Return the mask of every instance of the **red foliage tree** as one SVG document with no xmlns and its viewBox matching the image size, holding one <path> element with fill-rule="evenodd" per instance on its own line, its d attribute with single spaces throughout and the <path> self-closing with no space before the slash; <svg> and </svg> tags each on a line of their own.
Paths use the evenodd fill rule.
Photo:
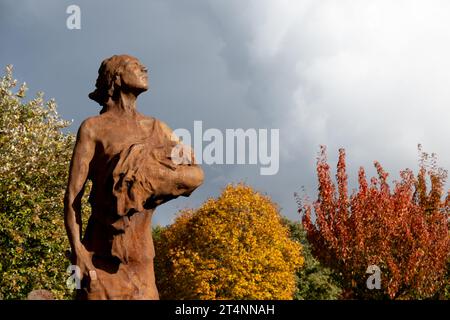
<svg viewBox="0 0 450 320">
<path fill-rule="evenodd" d="M 449 255 L 450 243 L 447 222 L 449 213 L 450 191 L 444 201 L 444 186 L 447 172 L 436 167 L 435 155 L 431 156 L 431 165 L 427 162 L 428 154 L 421 153 L 420 169 L 416 178 L 409 168 L 400 172 L 401 181 L 395 183 L 392 191 L 387 181 L 388 175 L 378 162 L 374 162 L 379 178 L 372 178 L 369 185 L 363 168 L 359 168 L 359 189 L 349 196 L 344 149 L 340 149 L 336 175 L 337 189 L 332 181 L 326 155 L 326 147 L 321 147 L 317 162 L 317 172 L 319 185 L 318 199 L 312 204 L 306 201 L 299 201 L 299 211 L 303 216 L 302 221 L 313 249 L 313 254 L 325 265 L 337 272 L 345 289 L 343 298 L 372 298 L 410 299 L 432 297 L 443 285 L 445 281 L 446 263 Z M 366 281 L 369 276 L 366 272 L 369 265 L 377 265 L 381 271 L 381 289 L 368 290 Z M 427 177 L 430 177 L 430 191 L 427 190 Z"/>
</svg>

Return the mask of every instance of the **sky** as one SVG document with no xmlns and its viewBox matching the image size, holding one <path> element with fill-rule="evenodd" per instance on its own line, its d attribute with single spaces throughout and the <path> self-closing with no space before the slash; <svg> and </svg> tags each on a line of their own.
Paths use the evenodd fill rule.
<svg viewBox="0 0 450 320">
<path fill-rule="evenodd" d="M 450 2 L 434 0 L 360 0 L 322 1 L 294 0 L 219 0 L 201 1 L 149 0 L 121 1 L 1 0 L 0 5 L 0 67 L 13 64 L 15 78 L 28 84 L 30 98 L 38 91 L 44 91 L 46 99 L 55 98 L 62 118 L 73 121 L 69 130 L 75 133 L 83 119 L 98 114 L 100 107 L 86 95 L 94 89 L 98 68 L 102 60 L 115 54 L 130 54 L 141 60 L 149 69 L 150 90 L 138 97 L 138 111 L 165 121 L 172 129 L 183 128 L 193 131 L 195 121 L 202 121 L 203 129 L 279 129 L 280 170 L 274 175 L 261 175 L 259 165 L 202 165 L 205 172 L 205 183 L 188 198 L 180 198 L 158 207 L 153 222 L 162 225 L 171 223 L 179 209 L 199 207 L 208 197 L 217 197 L 227 183 L 241 181 L 270 196 L 281 208 L 281 214 L 295 220 L 299 219 L 293 192 L 302 192 L 313 200 L 317 195 L 315 164 L 320 145 L 327 145 L 329 162 L 334 168 L 340 147 L 346 149 L 350 189 L 356 188 L 357 168 L 364 165 L 369 176 L 374 176 L 373 161 L 378 160 L 390 174 L 391 181 L 398 179 L 400 169 L 410 168 L 417 172 L 418 162 L 417 144 L 422 143 L 424 151 L 437 154 L 439 166 L 450 169 L 449 135 L 450 126 Z M 81 13 L 81 29 L 67 29 L 68 5 L 78 5 Z"/>
</svg>

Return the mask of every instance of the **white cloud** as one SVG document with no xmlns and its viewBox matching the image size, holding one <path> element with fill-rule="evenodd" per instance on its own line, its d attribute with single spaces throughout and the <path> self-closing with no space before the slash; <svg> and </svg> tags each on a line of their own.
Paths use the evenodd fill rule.
<svg viewBox="0 0 450 320">
<path fill-rule="evenodd" d="M 357 166 L 371 167 L 373 160 L 380 160 L 393 179 L 398 178 L 398 171 L 406 167 L 417 169 L 417 144 L 422 143 L 426 151 L 438 153 L 439 165 L 450 169 L 450 155 L 447 139 L 450 135 L 450 4 L 445 1 L 253 1 L 249 8 L 258 8 L 244 15 L 227 14 L 241 9 L 239 1 L 232 4 L 233 9 L 215 11 L 223 23 L 220 34 L 226 45 L 222 55 L 237 81 L 247 84 L 247 103 L 271 119 L 271 125 L 282 128 L 281 153 L 284 159 L 284 172 L 267 188 L 267 181 L 255 179 L 254 184 L 263 186 L 288 209 L 286 213 L 291 216 L 295 209 L 291 202 L 291 192 L 304 184 L 311 193 L 316 189 L 313 163 L 319 144 L 329 145 L 329 161 L 337 159 L 337 148 L 346 147 L 350 174 L 355 179 Z M 237 168 L 235 174 L 238 178 L 243 169 Z"/>
<path fill-rule="evenodd" d="M 448 87 L 450 80 L 450 19 L 449 3 L 433 1 L 372 2 L 368 1 L 336 2 L 326 1 L 312 9 L 306 19 L 297 21 L 292 27 L 291 44 L 298 47 L 313 47 L 312 51 L 299 57 L 295 67 L 300 79 L 296 93 L 296 104 L 287 121 L 292 118 L 292 128 L 299 121 L 307 125 L 299 131 L 309 131 L 307 123 L 322 123 L 322 135 L 326 137 L 323 143 L 335 146 L 340 145 L 364 154 L 370 159 L 384 157 L 393 162 L 395 169 L 409 163 L 410 157 L 415 155 L 417 142 L 423 143 L 426 149 L 439 153 L 442 164 L 449 168 L 450 160 L 446 138 L 450 135 L 450 91 Z M 389 150 L 390 156 L 382 155 L 382 150 Z M 302 118 L 307 112 L 310 120 Z"/>
</svg>

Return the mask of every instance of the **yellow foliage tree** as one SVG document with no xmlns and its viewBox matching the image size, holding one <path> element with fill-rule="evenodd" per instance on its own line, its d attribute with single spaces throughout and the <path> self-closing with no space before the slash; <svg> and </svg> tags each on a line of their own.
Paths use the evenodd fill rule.
<svg viewBox="0 0 450 320">
<path fill-rule="evenodd" d="M 296 271 L 304 262 L 301 252 L 301 244 L 290 239 L 288 230 L 283 224 L 276 205 L 269 198 L 255 191 L 250 187 L 243 184 L 228 185 L 218 199 L 210 199 L 197 210 L 183 210 L 172 225 L 160 231 L 155 240 L 156 255 L 155 268 L 157 283 L 161 299 L 292 299 L 296 289 Z"/>
</svg>

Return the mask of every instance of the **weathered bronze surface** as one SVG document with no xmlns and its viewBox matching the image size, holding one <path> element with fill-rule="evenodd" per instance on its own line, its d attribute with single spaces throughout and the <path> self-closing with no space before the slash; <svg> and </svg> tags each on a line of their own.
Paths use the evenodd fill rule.
<svg viewBox="0 0 450 320">
<path fill-rule="evenodd" d="M 103 61 L 100 68 L 95 91 L 88 96 L 99 103 L 102 107 L 99 115 L 87 119 L 80 125 L 70 167 L 69 178 L 65 199 L 65 224 L 71 247 L 72 263 L 81 269 L 81 289 L 77 290 L 77 298 L 82 299 L 158 299 L 153 266 L 154 250 L 151 231 L 151 220 L 155 209 L 158 205 L 180 196 L 189 196 L 203 181 L 203 171 L 195 162 L 192 152 L 189 148 L 191 162 L 179 164 L 172 157 L 172 150 L 180 143 L 166 124 L 156 119 L 143 115 L 136 110 L 136 100 L 138 95 L 148 89 L 148 77 L 146 68 L 136 58 L 126 55 L 117 55 Z M 81 219 L 81 201 L 87 179 L 92 180 L 92 188 L 89 198 L 92 210 L 83 238 Z"/>
</svg>

